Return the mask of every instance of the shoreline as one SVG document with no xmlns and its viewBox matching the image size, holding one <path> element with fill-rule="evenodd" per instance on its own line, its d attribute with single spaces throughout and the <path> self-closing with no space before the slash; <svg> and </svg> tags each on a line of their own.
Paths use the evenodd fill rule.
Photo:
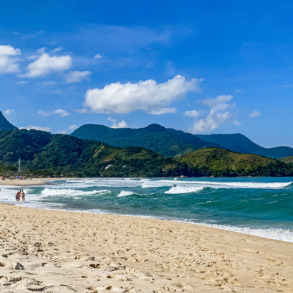
<svg viewBox="0 0 293 293">
<path fill-rule="evenodd" d="M 62 180 L 64 179 L 44 178 L 33 178 L 29 179 L 8 179 L 0 180 L 0 186 L 30 186 L 39 185 L 48 184 L 48 182 L 58 180 Z M 63 178 L 66 180 L 69 178 Z"/>
<path fill-rule="evenodd" d="M 283 229 L 265 228 L 242 227 L 227 225 L 221 225 L 205 223 L 197 222 L 190 221 L 173 218 L 167 218 L 156 216 L 139 215 L 112 213 L 114 212 L 96 212 L 80 210 L 70 210 L 46 207 L 38 207 L 31 205 L 28 201 L 28 205 L 24 204 L 23 208 L 24 207 L 29 208 L 33 208 L 41 210 L 63 211 L 66 212 L 83 213 L 107 215 L 127 216 L 132 217 L 146 219 L 152 219 L 165 221 L 178 223 L 189 224 L 216 229 L 223 231 L 228 231 L 239 234 L 243 235 L 247 235 L 289 243 L 293 243 L 293 238 L 292 232 Z M 4 180 L 0 180 L 0 189 L 1 191 L 1 186 L 18 187 L 24 186 L 23 187 L 53 184 L 52 181 L 86 179 L 84 178 L 73 178 L 66 177 L 62 178 L 33 178 L 32 180 L 28 179 L 16 179 L 12 180 L 8 179 Z M 16 203 L 14 199 L 6 204 L 22 207 L 22 203 Z M 5 204 L 4 202 L 0 202 L 0 204 Z"/>
<path fill-rule="evenodd" d="M 221 231 L 226 231 L 239 234 L 241 235 L 257 237 L 259 238 L 277 241 L 293 244 L 293 240 L 282 239 L 270 236 L 259 235 L 256 233 L 252 233 L 253 231 L 275 230 L 282 230 L 283 233 L 288 230 L 279 229 L 267 228 L 269 229 L 241 227 L 233 226 L 201 223 L 199 222 L 186 221 L 178 219 L 169 219 L 161 217 L 149 216 L 143 215 L 121 214 L 110 212 L 95 212 L 84 210 L 74 210 L 64 209 L 50 208 L 46 207 L 46 208 L 32 206 L 28 206 L 24 203 L 19 202 L 19 203 L 14 202 L 8 203 L 0 202 L 0 206 L 2 204 L 24 208 L 40 210 L 55 211 L 74 213 L 81 213 L 97 215 L 105 215 L 114 216 L 129 217 L 141 219 L 145 219 L 162 221 L 178 223 L 192 225 L 214 229 Z M 250 233 L 246 231 L 250 229 Z"/>
<path fill-rule="evenodd" d="M 293 288 L 293 243 L 286 242 L 237 233 L 193 224 L 127 216 L 35 209 L 0 203 L 0 243 L 2 255 L 0 255 L 0 284 L 1 292 L 28 292 L 32 291 L 55 292 L 187 292 L 291 292 Z"/>
</svg>

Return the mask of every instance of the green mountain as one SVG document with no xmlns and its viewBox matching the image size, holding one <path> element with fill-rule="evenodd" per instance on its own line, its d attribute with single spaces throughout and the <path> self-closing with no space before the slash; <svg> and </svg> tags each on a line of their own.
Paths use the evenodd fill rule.
<svg viewBox="0 0 293 293">
<path fill-rule="evenodd" d="M 256 155 L 234 153 L 225 149 L 215 148 L 209 148 L 197 150 L 185 155 L 177 160 L 164 157 L 150 150 L 140 147 L 132 147 L 122 148 L 110 146 L 101 142 L 80 139 L 72 136 L 59 134 L 55 135 L 45 132 L 34 130 L 17 130 L 9 132 L 0 132 L 0 176 L 9 170 L 17 170 L 18 160 L 21 159 L 21 169 L 24 174 L 41 174 L 45 176 L 58 176 L 62 174 L 66 176 L 121 177 L 135 177 L 190 176 L 284 176 L 293 174 L 293 164 L 289 164 Z"/>
<path fill-rule="evenodd" d="M 157 124 L 152 124 L 144 128 L 136 129 L 125 128 L 119 129 L 115 129 L 100 125 L 87 124 L 82 126 L 74 131 L 71 135 L 83 139 L 94 140 L 103 142 L 113 146 L 122 147 L 143 147 L 168 157 L 173 157 L 179 154 L 185 154 L 191 151 L 206 147 L 218 146 L 216 144 L 203 141 L 196 136 L 172 129 L 167 129 Z"/>
<path fill-rule="evenodd" d="M 0 110 L 0 131 L 12 131 L 17 129 L 18 128 L 14 126 L 9 122 L 7 120 L 4 116 Z"/>
<path fill-rule="evenodd" d="M 100 141 L 111 145 L 120 147 L 139 146 L 149 149 L 168 157 L 181 156 L 195 150 L 208 147 L 218 147 L 227 149 L 236 152 L 248 154 L 256 154 L 267 157 L 276 159 L 293 155 L 293 148 L 287 147 L 264 148 L 256 144 L 242 134 L 223 134 L 201 135 L 194 135 L 173 129 L 169 128 L 167 129 L 157 124 L 152 124 L 144 128 L 136 129 L 125 128 L 123 129 L 114 129 L 101 125 L 86 124 L 82 126 L 73 132 L 72 135 L 79 138 Z"/>
<path fill-rule="evenodd" d="M 18 130 L 11 132 L 0 132 L 0 162 L 5 165 L 17 166 L 19 157 L 21 161 L 21 168 L 27 172 L 47 175 L 82 176 L 127 177 L 178 176 L 187 174 L 187 166 L 170 158 L 166 158 L 149 150 L 139 147 L 119 148 L 110 146 L 100 142 L 84 140 L 67 135 L 53 135 L 47 132 L 32 130 Z"/>
<path fill-rule="evenodd" d="M 285 157 L 278 159 L 281 161 L 287 164 L 293 163 L 293 156 L 287 156 L 289 157 Z"/>
<path fill-rule="evenodd" d="M 201 135 L 196 136 L 204 141 L 213 143 L 217 144 L 226 149 L 236 152 L 244 153 L 249 154 L 256 154 L 267 157 L 277 159 L 284 157 L 293 155 L 293 148 L 283 146 L 271 148 L 265 148 L 258 145 L 253 142 L 242 134 L 236 133 L 238 134 L 223 134 Z"/>
<path fill-rule="evenodd" d="M 203 174 L 211 176 L 282 176 L 289 173 L 289 170 L 287 169 L 285 164 L 279 161 L 253 154 L 244 154 L 232 152 L 228 150 L 219 148 L 207 148 L 194 151 L 184 156 L 180 160 L 180 162 L 187 164 L 191 170 L 193 167 L 199 174 Z"/>
</svg>

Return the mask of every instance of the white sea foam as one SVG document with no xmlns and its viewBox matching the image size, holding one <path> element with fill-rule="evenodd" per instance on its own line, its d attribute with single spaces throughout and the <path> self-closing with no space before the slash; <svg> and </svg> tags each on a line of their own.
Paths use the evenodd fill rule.
<svg viewBox="0 0 293 293">
<path fill-rule="evenodd" d="M 198 192 L 202 190 L 203 190 L 204 187 L 198 187 L 177 185 L 178 186 L 173 186 L 173 187 L 164 193 L 169 194 L 175 194 L 192 193 Z"/>
<path fill-rule="evenodd" d="M 198 183 L 206 185 L 210 187 L 217 188 L 237 188 L 256 189 L 280 189 L 285 188 L 291 185 L 293 182 L 276 182 L 272 183 L 258 182 L 211 182 L 207 181 L 205 182 L 201 181 L 203 182 L 198 182 Z"/>
<path fill-rule="evenodd" d="M 70 181 L 72 180 L 67 180 L 65 184 L 61 185 L 67 188 L 86 188 L 95 186 L 102 187 L 134 187 L 139 186 L 141 185 L 140 180 L 136 179 L 128 178 L 95 178 L 91 179 L 85 179 Z"/>
<path fill-rule="evenodd" d="M 117 196 L 118 197 L 123 197 L 128 196 L 134 194 L 134 192 L 130 191 L 126 191 L 122 190 Z"/>
<path fill-rule="evenodd" d="M 238 227 L 225 225 L 209 224 L 204 224 L 204 226 L 207 226 L 220 229 L 227 230 L 240 233 L 252 235 L 266 238 L 284 241 L 291 242 L 293 242 L 293 231 L 282 229 L 269 228 L 269 229 L 252 228 L 242 227 Z M 202 225 L 201 223 L 198 224 Z"/>
<path fill-rule="evenodd" d="M 41 192 L 41 196 L 43 197 L 54 196 L 77 196 L 88 196 L 98 194 L 103 194 L 110 193 L 110 191 L 108 190 L 101 190 L 85 191 L 73 189 L 54 189 L 46 188 Z"/>
<path fill-rule="evenodd" d="M 168 180 L 141 180 L 141 188 L 151 188 L 164 187 L 173 186 L 175 182 L 179 186 L 185 185 L 197 187 L 207 187 L 216 189 L 223 188 L 231 188 L 252 189 L 282 189 L 288 187 L 293 183 L 292 181 L 288 182 L 272 182 L 274 183 L 266 182 L 236 182 L 206 181 L 194 180 L 190 181 Z"/>
</svg>

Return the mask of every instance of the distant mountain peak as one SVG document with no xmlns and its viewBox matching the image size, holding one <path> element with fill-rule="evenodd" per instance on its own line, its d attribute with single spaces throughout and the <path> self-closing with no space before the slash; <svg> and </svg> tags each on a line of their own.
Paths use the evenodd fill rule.
<svg viewBox="0 0 293 293">
<path fill-rule="evenodd" d="M 166 128 L 158 124 L 152 123 L 154 124 L 151 124 L 144 128 L 150 131 L 157 132 L 165 130 Z"/>
<path fill-rule="evenodd" d="M 13 126 L 4 116 L 0 110 L 0 131 L 12 131 L 17 129 L 17 127 Z"/>
</svg>

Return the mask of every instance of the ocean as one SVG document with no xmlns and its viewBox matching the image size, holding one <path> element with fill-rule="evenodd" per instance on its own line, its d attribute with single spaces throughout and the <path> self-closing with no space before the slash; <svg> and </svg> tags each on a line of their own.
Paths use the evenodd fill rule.
<svg viewBox="0 0 293 293">
<path fill-rule="evenodd" d="M 194 223 L 232 231 L 285 241 L 293 242 L 293 178 L 156 178 L 152 179 L 138 178 L 96 178 L 92 179 L 82 179 L 54 181 L 41 186 L 32 186 L 23 188 L 26 194 L 26 200 L 24 204 L 15 202 L 15 194 L 21 187 L 1 186 L 0 197 L 0 202 L 14 204 L 43 209 L 49 209 L 64 210 L 93 213 L 105 213 L 136 216 Z"/>
</svg>

